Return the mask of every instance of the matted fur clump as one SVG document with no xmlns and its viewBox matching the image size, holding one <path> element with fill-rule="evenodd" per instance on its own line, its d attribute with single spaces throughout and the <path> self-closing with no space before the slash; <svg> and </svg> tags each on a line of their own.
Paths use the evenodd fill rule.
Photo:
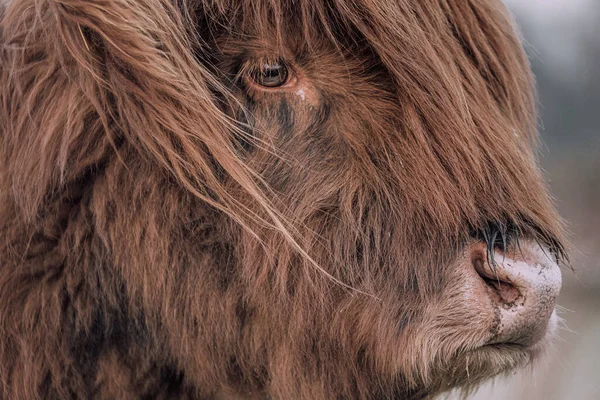
<svg viewBox="0 0 600 400">
<path fill-rule="evenodd" d="M 525 238 L 541 243 L 559 258 L 563 256 L 562 228 L 536 165 L 534 101 L 528 64 L 501 0 L 10 0 L 0 13 L 0 399 L 263 398 L 287 399 L 420 398 L 457 386 L 469 386 L 530 361 L 531 353 L 514 347 L 471 353 L 492 327 L 479 325 L 478 313 L 463 304 L 455 261 L 470 242 L 484 239 L 491 250 Z"/>
</svg>

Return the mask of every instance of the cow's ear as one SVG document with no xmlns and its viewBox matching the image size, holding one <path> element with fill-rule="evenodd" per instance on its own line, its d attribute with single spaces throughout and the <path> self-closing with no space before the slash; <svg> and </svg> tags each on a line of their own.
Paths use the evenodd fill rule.
<svg viewBox="0 0 600 400">
<path fill-rule="evenodd" d="M 220 164 L 220 174 L 226 173 L 255 195 L 259 196 L 249 172 L 236 155 L 229 137 L 234 130 L 214 100 L 214 92 L 220 88 L 212 74 L 197 61 L 197 48 L 190 30 L 189 14 L 169 0 L 127 0 L 102 2 L 85 0 L 12 0 L 1 21 L 0 31 L 4 32 L 0 65 L 0 111 L 2 173 L 25 211 L 32 216 L 49 192 L 69 184 L 112 157 L 119 157 L 124 147 L 165 170 L 187 190 L 221 208 L 227 208 L 227 196 L 215 172 L 215 165 Z M 121 162 L 126 163 L 130 160 L 122 157 Z"/>
</svg>

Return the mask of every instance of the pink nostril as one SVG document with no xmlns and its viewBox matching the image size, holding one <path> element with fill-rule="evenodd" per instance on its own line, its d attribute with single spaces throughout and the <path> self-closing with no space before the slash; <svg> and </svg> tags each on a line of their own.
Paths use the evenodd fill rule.
<svg viewBox="0 0 600 400">
<path fill-rule="evenodd" d="M 471 263 L 487 287 L 487 295 L 498 316 L 498 326 L 493 327 L 494 335 L 490 343 L 516 343 L 524 345 L 530 345 L 538 341 L 545 336 L 548 323 L 554 311 L 555 301 L 561 287 L 561 275 L 558 265 L 548 257 L 546 252 L 536 244 L 525 242 L 520 250 L 504 254 L 498 251 L 494 255 L 495 263 L 488 259 L 488 253 L 485 243 L 474 244 L 471 248 Z"/>
</svg>

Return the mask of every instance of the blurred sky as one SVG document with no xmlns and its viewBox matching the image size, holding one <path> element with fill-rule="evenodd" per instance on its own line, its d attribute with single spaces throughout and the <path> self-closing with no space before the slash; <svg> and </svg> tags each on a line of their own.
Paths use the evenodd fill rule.
<svg viewBox="0 0 600 400">
<path fill-rule="evenodd" d="M 584 13 L 588 7 L 590 2 L 596 0 L 506 0 L 506 2 L 512 9 L 530 13 L 533 15 L 541 15 L 541 19 L 547 19 L 549 15 L 556 15 L 565 16 L 565 14 L 579 14 Z"/>
<path fill-rule="evenodd" d="M 530 51 L 530 55 L 537 51 L 545 56 L 542 62 L 550 63 L 549 68 L 558 75 L 556 79 L 577 81 L 576 74 L 568 73 L 576 68 L 580 74 L 587 74 L 592 73 L 585 63 L 585 46 L 580 39 L 582 34 L 591 35 L 597 28 L 599 8 L 597 4 L 599 0 L 505 0 L 506 4 L 516 13 L 517 19 L 527 31 L 525 33 L 530 45 L 534 42 L 534 51 Z"/>
</svg>

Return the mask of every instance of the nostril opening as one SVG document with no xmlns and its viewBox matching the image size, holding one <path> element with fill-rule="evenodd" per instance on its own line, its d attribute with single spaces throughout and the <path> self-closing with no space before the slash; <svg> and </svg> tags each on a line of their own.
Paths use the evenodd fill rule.
<svg viewBox="0 0 600 400">
<path fill-rule="evenodd" d="M 507 305 L 511 305 L 515 303 L 521 296 L 520 292 L 514 285 L 509 282 L 502 281 L 498 279 L 489 278 L 482 276 L 482 278 L 486 284 L 491 290 L 497 294 L 502 302 Z"/>
<path fill-rule="evenodd" d="M 484 259 L 477 257 L 473 260 L 473 264 L 478 274 L 487 286 L 489 288 L 489 292 L 494 300 L 506 306 L 512 306 L 522 296 L 521 292 L 510 280 L 503 276 L 500 276 L 495 269 L 488 268 L 484 264 Z"/>
</svg>

